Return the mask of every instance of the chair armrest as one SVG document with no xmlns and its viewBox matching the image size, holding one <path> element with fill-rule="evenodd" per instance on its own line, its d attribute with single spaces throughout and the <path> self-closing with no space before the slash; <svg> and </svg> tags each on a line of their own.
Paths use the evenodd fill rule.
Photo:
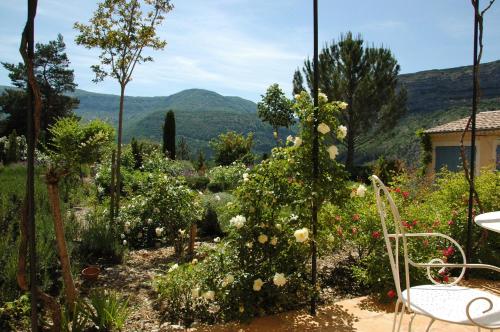
<svg viewBox="0 0 500 332">
<path fill-rule="evenodd" d="M 458 249 L 462 256 L 463 262 L 462 264 L 455 264 L 445 263 L 440 259 L 437 258 L 433 259 L 428 263 L 417 263 L 412 260 L 408 256 L 408 261 L 410 265 L 415 267 L 422 268 L 426 268 L 427 270 L 428 279 L 435 284 L 440 284 L 431 277 L 430 272 L 430 268 L 462 268 L 462 272 L 459 276 L 451 285 L 457 284 L 462 278 L 465 273 L 466 268 L 483 269 L 494 270 L 492 271 L 500 272 L 500 268 L 492 265 L 484 264 L 467 264 L 465 254 L 461 246 L 454 239 L 447 235 L 440 233 L 406 233 L 404 234 L 388 234 L 389 238 L 416 237 L 440 237 L 445 239 L 453 243 Z"/>
<path fill-rule="evenodd" d="M 480 328 L 487 329 L 491 330 L 500 328 L 500 325 L 492 326 L 487 326 L 479 323 L 474 319 L 471 317 L 470 310 L 471 305 L 475 302 L 481 300 L 487 302 L 489 306 L 487 309 L 482 312 L 484 314 L 491 311 L 493 308 L 493 303 L 489 298 L 485 297 L 479 297 L 471 300 L 467 305 L 466 309 L 466 313 L 467 317 L 472 323 Z"/>
</svg>

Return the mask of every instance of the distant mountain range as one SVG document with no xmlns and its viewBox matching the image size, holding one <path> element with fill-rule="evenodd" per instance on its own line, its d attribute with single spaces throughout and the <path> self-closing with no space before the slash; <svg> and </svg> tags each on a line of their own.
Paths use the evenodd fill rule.
<svg viewBox="0 0 500 332">
<path fill-rule="evenodd" d="M 177 135 L 186 138 L 193 154 L 200 148 L 209 154 L 208 141 L 229 130 L 245 133 L 254 132 L 255 150 L 258 154 L 270 151 L 274 144 L 271 127 L 261 122 L 257 115 L 255 103 L 238 97 L 223 96 L 214 92 L 200 89 L 190 89 L 165 97 L 125 97 L 124 130 L 124 138 L 126 142 L 133 137 L 157 141 L 161 141 L 163 119 L 166 112 L 170 109 L 174 110 L 176 115 Z M 358 148 L 357 162 L 361 163 L 373 160 L 383 155 L 387 158 L 401 158 L 412 164 L 418 159 L 419 148 L 415 133 L 418 128 L 429 128 L 438 124 L 466 116 L 470 111 L 472 84 L 472 66 L 447 69 L 423 71 L 417 73 L 400 75 L 399 80 L 401 85 L 406 87 L 408 94 L 408 112 L 392 130 L 377 136 Z M 116 125 L 118 114 L 119 96 L 76 90 L 73 96 L 80 98 L 80 106 L 76 113 L 85 119 L 102 118 Z M 480 110 L 500 109 L 500 61 L 481 64 L 481 99 Z M 284 137 L 293 131 L 285 130 L 279 134 Z M 0 85 L 0 92 L 6 87 Z"/>
</svg>

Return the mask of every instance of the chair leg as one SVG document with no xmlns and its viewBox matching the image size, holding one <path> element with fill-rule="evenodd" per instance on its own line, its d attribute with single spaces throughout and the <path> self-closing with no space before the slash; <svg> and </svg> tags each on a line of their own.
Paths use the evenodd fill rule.
<svg viewBox="0 0 500 332">
<path fill-rule="evenodd" d="M 431 327 L 435 321 L 435 320 L 433 317 L 429 324 L 426 330 L 426 332 L 429 332 Z"/>
<path fill-rule="evenodd" d="M 395 309 L 393 323 L 392 332 L 395 332 L 396 330 L 396 324 L 399 313 L 399 308 L 402 300 L 398 299 L 395 306 Z M 399 329 L 398 330 L 399 332 Z"/>
<path fill-rule="evenodd" d="M 416 315 L 416 313 L 413 313 L 413 314 L 410 320 L 409 325 L 408 332 L 411 332 L 412 330 L 412 324 L 414 319 Z"/>
</svg>

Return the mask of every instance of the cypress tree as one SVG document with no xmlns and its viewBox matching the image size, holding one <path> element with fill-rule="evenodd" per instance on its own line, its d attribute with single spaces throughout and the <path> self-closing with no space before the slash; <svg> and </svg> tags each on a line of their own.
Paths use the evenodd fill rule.
<svg viewBox="0 0 500 332">
<path fill-rule="evenodd" d="M 175 115 L 173 111 L 169 110 L 166 114 L 163 129 L 163 153 L 171 159 L 175 160 L 176 151 L 175 136 L 176 136 L 175 129 Z"/>
<path fill-rule="evenodd" d="M 17 133 L 15 129 L 11 132 L 11 133 L 8 138 L 8 147 L 6 152 L 5 163 L 6 164 L 14 163 L 18 161 L 19 159 L 19 149 L 17 139 Z"/>
</svg>

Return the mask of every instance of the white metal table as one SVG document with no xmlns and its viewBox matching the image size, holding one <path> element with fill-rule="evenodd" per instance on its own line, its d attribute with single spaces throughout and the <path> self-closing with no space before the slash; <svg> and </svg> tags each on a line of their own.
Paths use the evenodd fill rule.
<svg viewBox="0 0 500 332">
<path fill-rule="evenodd" d="M 477 225 L 489 230 L 499 233 L 500 233 L 500 211 L 493 211 L 495 212 L 490 212 L 482 214 L 479 215 L 475 217 L 475 222 Z"/>
</svg>

